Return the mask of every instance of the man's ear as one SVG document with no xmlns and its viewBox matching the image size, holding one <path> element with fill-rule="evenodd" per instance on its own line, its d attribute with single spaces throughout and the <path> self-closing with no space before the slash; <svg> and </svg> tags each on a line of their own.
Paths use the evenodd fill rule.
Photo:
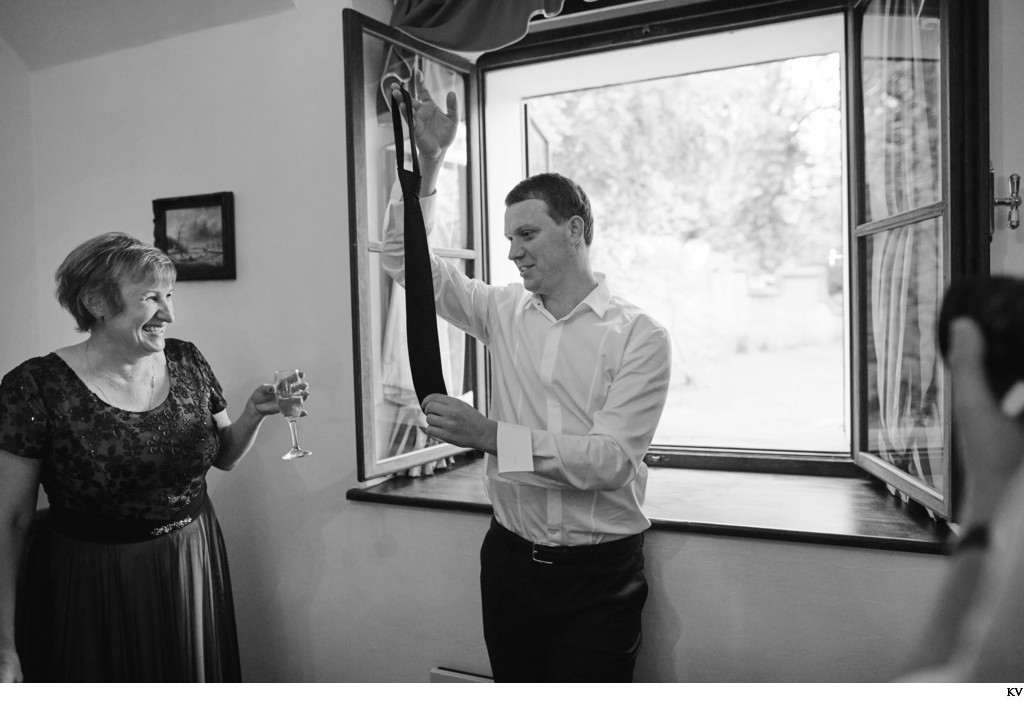
<svg viewBox="0 0 1024 701">
<path fill-rule="evenodd" d="M 584 223 L 582 219 L 579 215 L 573 215 L 569 221 L 570 242 L 571 241 L 573 245 L 579 245 L 584 239 Z"/>
</svg>

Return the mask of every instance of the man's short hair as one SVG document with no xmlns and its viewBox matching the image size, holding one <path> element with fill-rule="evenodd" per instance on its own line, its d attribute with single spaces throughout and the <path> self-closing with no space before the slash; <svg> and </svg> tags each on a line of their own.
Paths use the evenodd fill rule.
<svg viewBox="0 0 1024 701">
<path fill-rule="evenodd" d="M 580 216 L 584 224 L 584 242 L 589 247 L 593 237 L 593 216 L 589 199 L 581 187 L 570 179 L 557 173 L 541 173 L 529 177 L 517 184 L 508 194 L 505 199 L 505 207 L 532 199 L 541 200 L 546 204 L 550 218 L 561 224 L 574 216 Z"/>
</svg>

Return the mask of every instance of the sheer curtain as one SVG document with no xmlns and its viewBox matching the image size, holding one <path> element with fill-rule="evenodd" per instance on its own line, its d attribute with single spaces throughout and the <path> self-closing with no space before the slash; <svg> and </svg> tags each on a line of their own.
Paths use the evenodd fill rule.
<svg viewBox="0 0 1024 701">
<path fill-rule="evenodd" d="M 933 487 L 941 476 L 933 471 L 933 462 L 943 455 L 941 384 L 942 374 L 936 343 L 935 324 L 943 286 L 942 219 L 937 217 L 874 234 L 866 244 L 869 263 L 869 328 L 875 365 L 874 388 L 877 415 L 871 418 L 872 446 L 882 458 Z M 874 0 L 865 18 L 865 154 L 870 220 L 877 221 L 941 201 L 940 160 L 940 75 L 938 18 L 926 15 L 926 3 L 919 0 Z"/>
</svg>

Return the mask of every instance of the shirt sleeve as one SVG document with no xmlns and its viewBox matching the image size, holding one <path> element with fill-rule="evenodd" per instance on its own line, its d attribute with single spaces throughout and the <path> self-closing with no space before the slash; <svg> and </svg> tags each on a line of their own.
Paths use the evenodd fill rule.
<svg viewBox="0 0 1024 701">
<path fill-rule="evenodd" d="M 490 296 L 492 288 L 480 280 L 469 278 L 454 264 L 436 255 L 431 251 L 430 256 L 437 314 L 461 330 L 487 344 L 490 313 Z M 382 267 L 389 276 L 404 288 L 405 282 L 404 257 L 404 203 L 400 185 L 396 180 L 385 213 L 381 260 Z M 429 242 L 435 227 L 436 194 L 419 198 L 427 236 Z"/>
<path fill-rule="evenodd" d="M 0 383 L 0 449 L 22 457 L 34 459 L 42 457 L 49 437 L 50 429 L 49 419 L 43 402 L 41 389 L 27 364 L 22 364 L 7 374 Z"/>
<path fill-rule="evenodd" d="M 510 457 L 522 450 L 523 433 L 516 447 L 508 447 L 505 456 L 499 443 L 498 470 L 502 477 L 519 483 L 546 488 L 610 491 L 619 489 L 634 480 L 656 431 L 667 399 L 671 366 L 671 341 L 663 327 L 651 323 L 644 331 L 639 332 L 624 357 L 622 365 L 610 385 L 605 403 L 593 418 L 593 424 L 587 435 L 569 435 L 534 429 L 529 432 L 530 449 L 532 454 L 532 470 L 517 471 L 513 466 L 522 464 L 522 460 Z"/>
<path fill-rule="evenodd" d="M 498 470 L 499 474 L 511 472 L 534 472 L 531 429 L 526 426 L 499 421 L 497 428 L 497 444 Z"/>
</svg>

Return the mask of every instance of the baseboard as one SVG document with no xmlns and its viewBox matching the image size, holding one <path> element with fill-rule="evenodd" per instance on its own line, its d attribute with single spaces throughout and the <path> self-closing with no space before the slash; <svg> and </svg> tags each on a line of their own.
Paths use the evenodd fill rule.
<svg viewBox="0 0 1024 701">
<path fill-rule="evenodd" d="M 490 683 L 494 680 L 488 677 L 462 672 L 441 667 L 436 667 L 430 670 L 430 683 Z"/>
</svg>

